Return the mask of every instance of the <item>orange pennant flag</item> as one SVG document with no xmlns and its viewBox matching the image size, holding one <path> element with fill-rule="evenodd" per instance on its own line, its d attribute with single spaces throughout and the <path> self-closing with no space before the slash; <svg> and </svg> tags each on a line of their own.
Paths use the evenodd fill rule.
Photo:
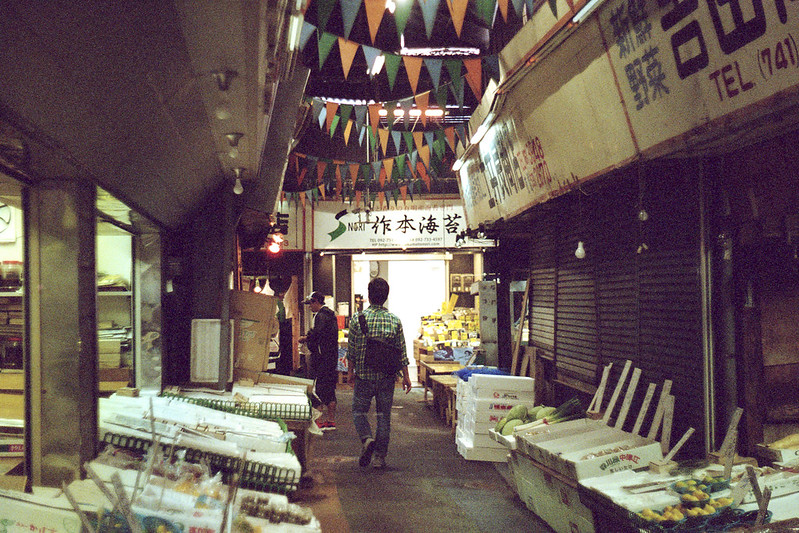
<svg viewBox="0 0 799 533">
<path fill-rule="evenodd" d="M 455 151 L 455 130 L 454 125 L 453 127 L 445 128 L 444 131 L 445 135 L 452 150 Z"/>
<path fill-rule="evenodd" d="M 297 182 L 300 187 L 307 173 L 307 167 L 303 167 L 298 175 Z"/>
<path fill-rule="evenodd" d="M 360 47 L 357 42 L 346 40 L 339 36 L 338 42 L 345 81 L 347 79 L 349 71 L 352 65 L 354 57 Z"/>
<path fill-rule="evenodd" d="M 362 196 L 362 191 L 357 191 L 355 192 L 356 208 L 360 206 L 360 204 Z"/>
<path fill-rule="evenodd" d="M 374 135 L 376 136 L 378 131 L 380 117 L 379 112 L 382 106 L 379 102 L 374 104 L 369 104 L 368 106 L 370 121 L 371 127 L 372 125 Z"/>
<path fill-rule="evenodd" d="M 424 163 L 425 167 L 429 168 L 430 164 L 430 149 L 429 145 L 425 145 L 418 150 L 419 155 Z"/>
<path fill-rule="evenodd" d="M 357 180 L 357 177 L 359 169 L 359 165 L 356 163 L 352 163 L 350 164 L 349 165 L 349 170 L 351 178 L 352 185 L 354 186 Z"/>
<path fill-rule="evenodd" d="M 399 188 L 401 195 L 401 197 L 404 203 L 407 199 L 407 194 L 408 188 L 407 186 L 402 186 Z"/>
<path fill-rule="evenodd" d="M 385 156 L 387 153 L 387 145 L 389 137 L 389 133 L 390 133 L 388 129 L 383 128 L 378 130 L 378 134 L 383 153 Z"/>
<path fill-rule="evenodd" d="M 394 160 L 393 158 L 388 158 L 383 161 L 383 165 L 386 171 L 386 174 L 388 181 L 391 181 L 393 168 Z"/>
<path fill-rule="evenodd" d="M 365 9 L 370 31 L 371 42 L 374 44 L 379 27 L 386 9 L 386 5 L 385 0 L 364 0 Z"/>
<path fill-rule="evenodd" d="M 420 74 L 421 67 L 423 63 L 422 57 L 414 56 L 402 56 L 403 61 L 410 85 L 414 94 L 416 93 L 418 81 Z"/>
<path fill-rule="evenodd" d="M 415 176 L 415 170 L 411 161 L 410 157 L 409 157 L 405 159 L 405 160 L 410 171 L 412 176 Z"/>
<path fill-rule="evenodd" d="M 415 102 L 417 107 L 421 113 L 421 120 L 423 125 L 426 126 L 427 122 L 427 116 L 426 111 L 427 111 L 430 92 L 428 91 L 421 94 L 415 96 Z"/>
<path fill-rule="evenodd" d="M 304 192 L 300 192 L 299 195 L 303 209 L 306 205 L 306 195 Z"/>
<path fill-rule="evenodd" d="M 479 101 L 482 96 L 482 64 L 480 58 L 475 58 L 469 59 L 463 61 L 467 71 L 466 78 L 474 94 Z"/>
<path fill-rule="evenodd" d="M 323 200 L 327 199 L 326 198 L 325 191 L 325 187 L 324 184 L 318 186 L 318 189 L 320 192 Z"/>
<path fill-rule="evenodd" d="M 385 194 L 383 191 L 379 191 L 377 195 L 380 208 L 383 208 L 383 204 L 385 203 Z"/>
<path fill-rule="evenodd" d="M 379 182 L 381 187 L 385 186 L 386 176 L 386 171 L 385 167 L 382 167 L 379 174 Z"/>
<path fill-rule="evenodd" d="M 457 35 L 460 38 L 463 23 L 468 5 L 468 0 L 446 0 L 446 3 L 449 9 L 454 27 Z"/>
<path fill-rule="evenodd" d="M 336 185 L 336 195 L 337 197 L 340 193 L 342 186 L 341 166 L 340 165 L 338 161 L 335 167 Z"/>
<path fill-rule="evenodd" d="M 427 186 L 429 192 L 430 189 L 430 179 L 422 162 L 417 162 L 417 171 L 419 176 L 424 182 Z"/>
<path fill-rule="evenodd" d="M 332 102 L 326 102 L 326 131 L 330 131 L 333 119 L 338 109 L 339 104 Z"/>
<path fill-rule="evenodd" d="M 423 145 L 424 132 L 418 131 L 414 131 L 413 134 L 414 144 L 417 150 L 417 151 L 421 152 Z"/>
<path fill-rule="evenodd" d="M 502 16 L 504 21 L 507 22 L 508 12 L 508 0 L 497 0 L 497 3 Z"/>
<path fill-rule="evenodd" d="M 349 119 L 344 131 L 344 136 L 345 146 L 348 145 L 348 141 L 351 133 L 354 122 L 352 119 Z"/>
</svg>

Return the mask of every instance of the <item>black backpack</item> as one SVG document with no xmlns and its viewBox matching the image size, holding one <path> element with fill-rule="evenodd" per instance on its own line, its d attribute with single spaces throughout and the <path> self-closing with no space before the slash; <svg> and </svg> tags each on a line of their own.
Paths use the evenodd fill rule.
<svg viewBox="0 0 799 533">
<path fill-rule="evenodd" d="M 367 340 L 364 361 L 365 366 L 371 370 L 389 375 L 396 374 L 402 367 L 402 354 L 400 349 L 380 339 L 369 336 L 366 320 L 364 314 L 359 314 L 359 325 Z"/>
</svg>

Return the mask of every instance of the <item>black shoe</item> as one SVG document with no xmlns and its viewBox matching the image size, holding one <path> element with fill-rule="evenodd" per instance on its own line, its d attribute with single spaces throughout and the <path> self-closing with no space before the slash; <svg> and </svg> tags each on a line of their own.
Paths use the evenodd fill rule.
<svg viewBox="0 0 799 533">
<path fill-rule="evenodd" d="M 366 467 L 370 464 L 374 450 L 375 442 L 373 438 L 369 437 L 363 441 L 362 452 L 360 456 L 359 463 L 360 467 Z"/>
</svg>

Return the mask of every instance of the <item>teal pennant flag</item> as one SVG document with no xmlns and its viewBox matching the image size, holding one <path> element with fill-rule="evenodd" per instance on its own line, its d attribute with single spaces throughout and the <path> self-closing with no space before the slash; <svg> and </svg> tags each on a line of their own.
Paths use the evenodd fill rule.
<svg viewBox="0 0 799 533">
<path fill-rule="evenodd" d="M 344 33 L 344 39 L 349 41 L 349 36 L 355 20 L 362 3 L 362 0 L 339 0 L 339 4 L 341 8 Z"/>
<path fill-rule="evenodd" d="M 423 62 L 433 83 L 433 87 L 437 89 L 440 84 L 440 76 L 443 64 L 443 60 L 439 59 L 429 58 L 425 58 Z"/>
</svg>

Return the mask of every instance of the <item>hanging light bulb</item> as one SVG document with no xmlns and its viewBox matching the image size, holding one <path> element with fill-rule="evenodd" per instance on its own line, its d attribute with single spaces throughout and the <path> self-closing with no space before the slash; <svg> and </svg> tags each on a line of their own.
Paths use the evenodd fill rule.
<svg viewBox="0 0 799 533">
<path fill-rule="evenodd" d="M 230 147 L 228 154 L 232 159 L 236 159 L 240 155 L 239 148 L 239 143 L 240 139 L 245 135 L 238 132 L 231 132 L 224 135 L 228 142 Z"/>
<path fill-rule="evenodd" d="M 233 189 L 234 194 L 239 195 L 243 193 L 244 189 L 242 183 L 241 178 L 244 168 L 240 167 L 233 168 L 233 170 L 235 177 L 235 183 Z"/>
<path fill-rule="evenodd" d="M 260 281 L 256 279 L 255 281 L 255 285 L 253 291 L 254 292 L 259 293 L 262 291 L 262 287 Z"/>
<path fill-rule="evenodd" d="M 638 217 L 639 221 L 644 222 L 648 220 L 649 216 L 647 211 L 643 208 L 641 208 L 638 213 Z"/>
<path fill-rule="evenodd" d="M 267 250 L 271 253 L 276 254 L 281 251 L 281 246 L 278 242 L 273 241 L 268 245 Z"/>
<path fill-rule="evenodd" d="M 582 259 L 585 258 L 586 254 L 584 247 L 583 241 L 579 241 L 578 244 L 577 248 L 575 251 L 575 255 L 578 259 Z"/>
</svg>

